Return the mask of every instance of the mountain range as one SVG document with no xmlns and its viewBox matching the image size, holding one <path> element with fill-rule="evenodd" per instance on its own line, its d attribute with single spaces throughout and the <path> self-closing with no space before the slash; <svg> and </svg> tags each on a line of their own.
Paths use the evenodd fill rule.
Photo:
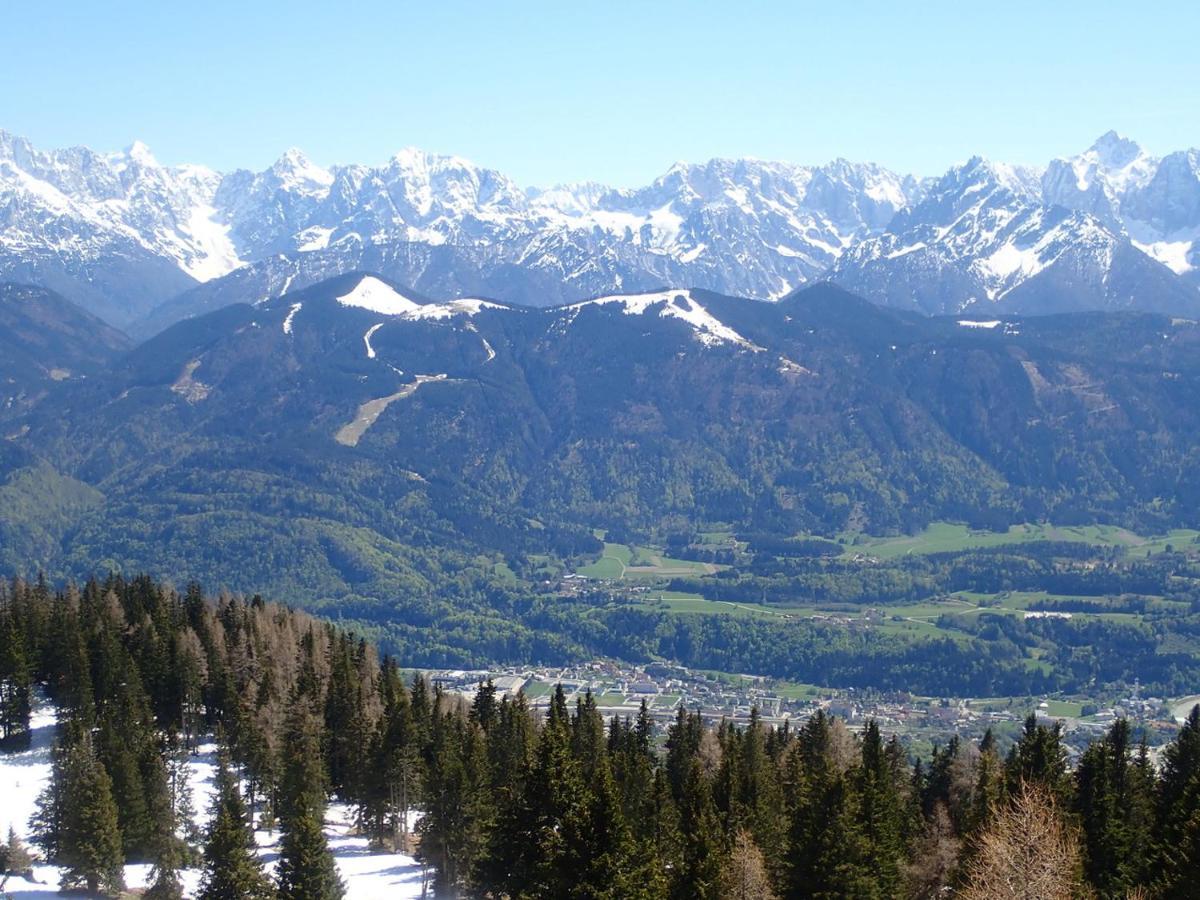
<svg viewBox="0 0 1200 900">
<path fill-rule="evenodd" d="M 1189 315 L 1200 311 L 1200 155 L 1195 149 L 1153 158 L 1131 141 L 1109 132 L 1080 155 L 1028 169 L 974 158 L 936 179 L 899 174 L 877 165 L 837 161 L 820 167 L 744 159 L 676 164 L 645 188 L 613 189 L 593 182 L 527 190 L 499 172 L 453 157 L 406 149 L 381 165 L 320 166 L 291 149 L 266 170 L 218 173 L 198 165 L 162 166 L 141 143 L 112 155 L 81 148 L 43 152 L 23 138 L 0 132 L 0 279 L 50 288 L 111 324 L 141 336 L 232 302 L 259 303 L 347 272 L 373 270 L 421 294 L 445 298 L 477 295 L 525 305 L 556 305 L 607 294 L 686 286 L 737 296 L 776 300 L 801 286 L 828 279 L 877 303 L 933 314 L 986 310 L 1025 314 L 1095 309 L 1132 309 Z"/>
<path fill-rule="evenodd" d="M 1195 522 L 1200 496 L 1195 435 L 1200 428 L 1200 325 L 1181 317 L 1132 312 L 935 317 L 877 306 L 830 284 L 813 285 L 770 304 L 693 289 L 617 294 L 554 307 L 532 307 L 476 298 L 430 299 L 377 274 L 350 273 L 256 304 L 235 303 L 177 323 L 129 351 L 115 344 L 86 371 L 73 361 L 72 336 L 57 337 L 24 392 L 39 399 L 13 407 L 0 422 L 0 567 L 76 575 L 100 569 L 145 570 L 306 600 L 337 598 L 352 615 L 356 598 L 443 597 L 447 584 L 486 583 L 493 564 L 528 572 L 539 554 L 572 559 L 597 547 L 595 528 L 662 540 L 676 531 L 712 527 L 773 534 L 912 531 L 938 519 L 1001 527 L 1025 521 L 1114 522 L 1151 530 Z M 47 291 L 20 287 L 21 329 L 47 334 L 42 324 L 64 301 Z"/>
</svg>

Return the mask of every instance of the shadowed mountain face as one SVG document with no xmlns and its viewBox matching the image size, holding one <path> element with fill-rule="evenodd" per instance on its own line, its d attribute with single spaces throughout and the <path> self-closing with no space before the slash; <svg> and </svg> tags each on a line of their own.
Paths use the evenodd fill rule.
<svg viewBox="0 0 1200 900">
<path fill-rule="evenodd" d="M 26 285 L 0 283 L 0 421 L 14 418 L 37 404 L 54 384 L 93 376 L 102 371 L 131 346 L 127 338 L 54 292 Z"/>
<path fill-rule="evenodd" d="M 1200 488 L 1194 437 L 1200 424 L 1200 325 L 1147 313 L 932 318 L 878 307 L 824 284 L 769 304 L 686 290 L 623 295 L 552 308 L 516 308 L 481 299 L 432 301 L 379 277 L 352 273 L 256 306 L 236 305 L 172 326 L 93 378 L 60 385 L 20 421 L 20 436 L 8 444 L 7 478 L 51 479 L 97 501 L 46 542 L 44 564 L 52 572 L 91 569 L 99 560 L 300 597 L 421 595 L 481 554 L 571 553 L 592 545 L 591 529 L 611 526 L 662 534 L 681 522 L 716 522 L 780 534 L 861 528 L 880 533 L 949 518 L 982 525 L 1050 518 L 1060 522 L 1105 520 L 1154 525 L 1194 520 Z"/>
<path fill-rule="evenodd" d="M 143 145 L 106 155 L 83 148 L 43 152 L 21 138 L 0 132 L 0 277 L 48 286 L 131 333 L 146 337 L 175 322 L 235 302 L 256 303 L 352 271 L 370 269 L 435 297 L 487 295 L 526 305 L 549 306 L 605 294 L 685 284 L 734 295 L 777 300 L 796 287 L 830 278 L 875 302 L 935 314 L 983 308 L 1030 314 L 1086 309 L 1133 309 L 1191 315 L 1200 307 L 1196 242 L 1200 237 L 1200 169 L 1194 149 L 1154 159 L 1128 140 L 1109 133 L 1083 153 L 1036 170 L 973 159 L 932 180 L 897 174 L 873 164 L 836 161 L 819 167 L 743 159 L 676 165 L 647 186 L 622 191 L 591 183 L 524 190 L 502 174 L 454 157 L 404 150 L 380 166 L 347 165 L 321 168 L 293 149 L 262 172 L 217 173 L 200 166 L 163 167 Z"/>
</svg>

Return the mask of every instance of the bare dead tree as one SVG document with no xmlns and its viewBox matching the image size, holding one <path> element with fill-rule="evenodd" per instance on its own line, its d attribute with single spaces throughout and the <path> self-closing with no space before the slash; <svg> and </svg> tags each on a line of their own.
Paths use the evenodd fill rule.
<svg viewBox="0 0 1200 900">
<path fill-rule="evenodd" d="M 1011 803 L 1000 811 L 991 825 L 978 836 L 975 852 L 967 868 L 967 885 L 959 895 L 966 900 L 1069 900 L 1081 892 L 1081 853 L 1076 837 L 1064 821 L 1051 794 L 1040 787 L 1023 783 Z"/>
<path fill-rule="evenodd" d="M 762 854 L 747 830 L 740 830 L 735 837 L 730 858 L 722 874 L 720 895 L 723 900 L 777 900 L 772 890 Z"/>
</svg>

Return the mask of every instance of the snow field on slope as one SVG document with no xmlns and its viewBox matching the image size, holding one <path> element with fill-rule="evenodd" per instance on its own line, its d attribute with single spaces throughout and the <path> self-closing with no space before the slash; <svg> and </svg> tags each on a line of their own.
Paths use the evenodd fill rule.
<svg viewBox="0 0 1200 900">
<path fill-rule="evenodd" d="M 706 346 L 712 346 L 722 343 L 733 343 L 756 352 L 763 350 L 723 323 L 696 301 L 689 290 L 674 290 L 662 292 L 640 294 L 607 296 L 566 306 L 567 310 L 576 311 L 585 307 L 619 304 L 625 315 L 643 315 L 655 304 L 665 304 L 659 311 L 659 316 L 681 319 L 691 326 L 698 340 Z"/>
</svg>

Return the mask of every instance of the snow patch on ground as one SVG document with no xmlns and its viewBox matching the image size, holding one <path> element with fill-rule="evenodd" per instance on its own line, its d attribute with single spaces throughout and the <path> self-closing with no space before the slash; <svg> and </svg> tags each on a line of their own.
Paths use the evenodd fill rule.
<svg viewBox="0 0 1200 900">
<path fill-rule="evenodd" d="M 330 237 L 335 229 L 328 227 L 312 226 L 303 230 L 296 235 L 297 250 L 303 252 L 325 249 L 328 245 Z"/>
<path fill-rule="evenodd" d="M 360 281 L 351 292 L 337 298 L 337 302 L 344 306 L 361 308 L 386 315 L 403 315 L 420 309 L 421 305 L 406 297 L 384 282 L 372 276 L 367 276 Z"/>
<path fill-rule="evenodd" d="M 999 320 L 978 321 L 974 320 L 959 320 L 957 324 L 962 327 L 978 329 L 994 329 L 1003 323 Z"/>
<path fill-rule="evenodd" d="M 367 276 L 349 293 L 337 298 L 338 303 L 344 306 L 361 308 L 385 315 L 402 317 L 412 320 L 441 320 L 463 315 L 475 316 L 485 309 L 506 309 L 500 304 L 477 298 L 465 298 L 436 303 L 421 304 L 403 295 L 384 282 L 372 276 Z"/>
<path fill-rule="evenodd" d="M 437 320 L 449 318 L 460 315 L 473 316 L 478 314 L 484 309 L 501 309 L 506 308 L 499 304 L 477 298 L 465 298 L 439 303 L 432 303 L 418 306 L 416 309 L 403 313 L 405 318 L 416 320 L 423 320 L 432 319 Z"/>
<path fill-rule="evenodd" d="M 37 702 L 31 721 L 32 731 L 30 748 L 24 751 L 0 754 L 0 835 L 6 837 L 11 826 L 28 844 L 28 824 L 35 810 L 38 796 L 49 781 L 51 769 L 51 751 L 57 719 L 55 711 L 47 702 Z"/>
<path fill-rule="evenodd" d="M 302 307 L 302 302 L 297 302 L 292 304 L 288 313 L 283 323 L 282 329 L 284 334 L 292 334 L 293 328 L 293 322 L 296 315 Z"/>
<path fill-rule="evenodd" d="M 331 804 L 327 811 L 325 832 L 339 871 L 347 887 L 346 900 L 413 900 L 422 896 L 422 867 L 408 854 L 371 852 L 366 838 L 355 834 L 353 810 L 342 804 Z M 0 752 L 0 832 L 5 838 L 11 825 L 25 843 L 29 844 L 29 822 L 36 810 L 36 800 L 51 779 L 51 755 L 57 719 L 53 706 L 41 699 L 34 710 L 32 741 L 28 751 Z M 199 828 L 205 828 L 215 790 L 217 747 L 208 742 L 199 746 L 189 761 L 189 778 Z M 58 894 L 60 869 L 40 863 L 33 868 L 34 881 L 9 877 L 4 891 L 15 900 L 38 900 Z M 273 875 L 279 852 L 280 831 L 255 831 L 256 842 L 268 873 Z M 135 891 L 150 886 L 153 868 L 145 863 L 125 866 L 126 887 Z M 198 868 L 180 872 L 186 898 L 197 896 L 201 875 Z M 417 823 L 415 814 L 409 828 Z"/>
<path fill-rule="evenodd" d="M 916 242 L 916 243 L 892 251 L 885 255 L 887 259 L 895 259 L 926 248 L 926 242 Z"/>
<path fill-rule="evenodd" d="M 1016 274 L 1023 279 L 1031 277 L 1042 269 L 1044 265 L 1036 248 L 1019 248 L 1012 243 L 1005 243 L 988 256 L 978 261 L 979 266 L 995 277 L 1003 279 Z"/>
<path fill-rule="evenodd" d="M 379 323 L 372 326 L 364 335 L 363 340 L 365 345 L 368 358 L 372 359 L 376 358 L 376 353 L 371 344 L 371 337 L 382 327 L 384 323 Z"/>
<path fill-rule="evenodd" d="M 568 306 L 564 309 L 577 311 L 588 306 L 622 305 L 624 315 L 644 315 L 653 307 L 661 304 L 658 316 L 682 319 L 692 327 L 698 340 L 706 346 L 714 346 L 725 343 L 732 343 L 759 353 L 763 348 L 751 342 L 715 317 L 696 300 L 688 290 L 656 292 L 642 294 L 606 296 Z"/>
</svg>

